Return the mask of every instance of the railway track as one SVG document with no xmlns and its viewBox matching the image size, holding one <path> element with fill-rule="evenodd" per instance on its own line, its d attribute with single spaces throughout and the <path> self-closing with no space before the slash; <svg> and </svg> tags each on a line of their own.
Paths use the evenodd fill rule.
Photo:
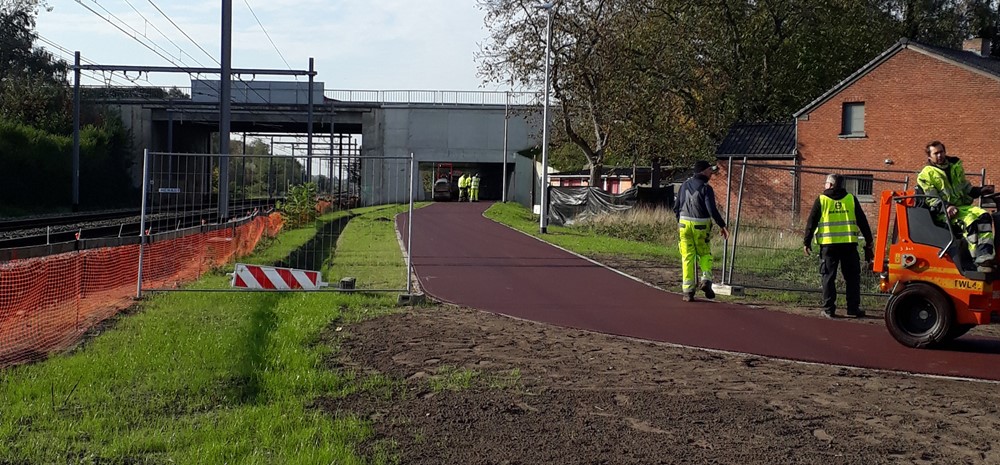
<svg viewBox="0 0 1000 465">
<path fill-rule="evenodd" d="M 139 236 L 142 218 L 140 210 L 122 210 L 86 213 L 0 220 L 0 250 L 43 246 L 92 239 L 121 238 Z M 174 213 L 158 213 L 146 215 L 146 229 L 152 233 L 185 229 L 199 225 L 220 223 L 216 208 Z M 273 201 L 236 202 L 230 207 L 230 211 L 241 217 L 252 211 L 264 211 L 273 208 Z"/>
</svg>

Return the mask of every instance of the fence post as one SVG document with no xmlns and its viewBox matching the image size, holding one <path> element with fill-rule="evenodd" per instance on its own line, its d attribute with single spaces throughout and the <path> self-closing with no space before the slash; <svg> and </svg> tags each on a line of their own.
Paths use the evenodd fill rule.
<svg viewBox="0 0 1000 465">
<path fill-rule="evenodd" d="M 407 264 L 406 283 L 407 294 L 412 294 L 412 239 L 414 203 L 414 178 L 417 174 L 414 172 L 415 160 L 413 152 L 410 153 L 410 197 L 408 210 L 407 233 L 407 253 L 406 260 Z"/>
<path fill-rule="evenodd" d="M 142 190 L 141 199 L 140 228 L 139 234 L 140 240 L 136 293 L 137 299 L 142 297 L 142 279 L 144 260 L 144 247 L 147 238 L 145 234 L 145 224 L 147 209 L 147 193 L 149 186 L 149 160 L 150 156 L 148 148 L 144 149 L 143 162 Z"/>
<path fill-rule="evenodd" d="M 730 222 L 732 184 L 732 156 L 730 156 L 728 161 L 727 174 L 727 189 L 726 212 L 726 225 L 729 226 Z M 725 285 L 728 284 L 727 273 L 728 254 L 730 242 L 728 236 L 724 240 L 724 244 L 722 274 L 722 280 L 721 284 Z M 735 240 L 733 244 L 735 247 Z"/>
<path fill-rule="evenodd" d="M 733 252 L 731 258 L 731 265 L 728 269 L 727 283 L 731 285 L 732 277 L 732 272 L 735 265 L 736 247 L 738 240 L 739 227 L 741 214 L 742 202 L 742 197 L 744 189 L 745 178 L 747 163 L 747 157 L 744 157 L 740 180 L 740 188 L 737 203 L 737 210 L 734 229 L 732 233 L 733 237 Z"/>
</svg>

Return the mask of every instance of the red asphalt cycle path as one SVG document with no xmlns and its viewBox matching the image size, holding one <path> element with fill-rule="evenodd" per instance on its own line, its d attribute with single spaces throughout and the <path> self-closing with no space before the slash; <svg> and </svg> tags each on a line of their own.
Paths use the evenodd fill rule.
<svg viewBox="0 0 1000 465">
<path fill-rule="evenodd" d="M 437 203 L 414 211 L 412 257 L 415 273 L 424 292 L 437 300 L 542 323 L 701 348 L 744 353 L 792 360 L 933 375 L 1000 381 L 1000 341 L 966 336 L 955 341 L 946 349 L 931 350 L 911 349 L 898 344 L 881 325 L 860 324 L 847 320 L 830 320 L 709 301 L 683 302 L 680 295 L 647 285 L 481 216 L 490 203 Z M 397 217 L 397 227 L 406 243 L 408 215 Z"/>
</svg>

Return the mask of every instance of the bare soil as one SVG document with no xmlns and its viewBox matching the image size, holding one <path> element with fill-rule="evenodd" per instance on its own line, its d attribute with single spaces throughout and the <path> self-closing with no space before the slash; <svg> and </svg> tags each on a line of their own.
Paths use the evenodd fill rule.
<svg viewBox="0 0 1000 465">
<path fill-rule="evenodd" d="M 394 388 L 320 400 L 317 407 L 335 416 L 355 416 L 371 420 L 375 435 L 359 452 L 370 457 L 389 453 L 405 464 L 827 464 L 1000 464 L 1000 391 L 997 384 L 913 376 L 869 370 L 799 363 L 686 348 L 545 325 L 469 309 L 434 304 L 326 332 L 324 341 L 339 347 L 328 363 L 331 369 L 351 370 L 363 377 L 379 375 L 394 381 Z M 603 263 L 667 289 L 677 286 L 677 271 L 649 262 L 598 257 Z M 762 305 L 767 311 L 786 311 L 818 316 L 818 309 Z M 881 324 L 879 309 L 866 309 L 870 316 L 857 324 Z"/>
</svg>

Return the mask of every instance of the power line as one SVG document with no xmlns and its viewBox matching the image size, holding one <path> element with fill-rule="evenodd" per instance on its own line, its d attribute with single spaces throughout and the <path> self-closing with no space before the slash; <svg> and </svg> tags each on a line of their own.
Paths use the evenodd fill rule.
<svg viewBox="0 0 1000 465">
<path fill-rule="evenodd" d="M 70 62 L 75 60 L 75 52 L 70 50 L 47 38 L 36 33 L 36 38 L 40 41 L 62 53 L 64 58 L 68 57 Z M 99 74 L 93 71 L 87 71 L 93 74 L 80 74 L 84 77 L 109 85 L 110 82 L 119 85 L 125 85 L 121 82 L 115 81 L 113 73 L 110 77 L 103 74 Z M 96 64 L 96 63 L 85 58 L 81 54 L 81 62 L 89 64 Z M 100 78 L 94 77 L 95 76 L 100 76 Z"/>
<path fill-rule="evenodd" d="M 95 0 L 91 0 L 102 9 L 107 12 L 109 16 L 114 18 L 134 31 L 136 35 L 131 34 L 120 26 L 90 7 L 84 4 L 82 0 L 76 0 L 78 4 L 79 4 L 116 28 L 151 51 L 175 66 L 179 66 L 179 64 L 170 57 L 160 52 L 145 42 L 141 40 L 138 36 L 146 37 L 106 9 Z"/>
<path fill-rule="evenodd" d="M 158 6 L 151 0 L 147 0 L 150 4 L 180 32 L 199 49 L 207 56 L 213 60 L 217 64 L 222 65 L 219 61 L 192 38 L 178 25 Z"/>
<path fill-rule="evenodd" d="M 288 69 L 292 69 L 274 42 L 271 38 L 263 24 L 261 22 L 251 6 L 248 1 L 249 0 L 244 0 L 244 2 L 248 8 L 269 41 L 282 60 L 285 64 Z"/>
<path fill-rule="evenodd" d="M 117 20 L 133 31 L 135 35 L 130 33 L 117 24 L 90 7 L 86 5 L 80 0 L 76 0 L 79 4 L 116 28 L 131 38 L 155 53 L 176 67 L 182 67 L 170 57 L 164 55 L 139 38 L 141 36 L 152 42 L 149 38 L 144 35 L 113 14 L 97 2 L 97 0 L 91 0 L 111 17 Z M 189 40 L 193 43 L 204 53 L 221 66 L 221 63 L 213 57 L 195 41 L 161 9 L 151 0 L 147 0 L 149 3 Z M 267 101 L 260 92 L 244 80 L 238 75 L 236 79 L 245 84 L 248 89 L 259 97 L 263 101 Z M 298 122 L 297 113 L 283 110 L 278 110 L 278 114 L 289 116 L 292 121 Z M 203 81 L 207 87 L 218 94 L 220 94 L 220 90 L 210 83 L 212 81 Z M 256 114 L 253 110 L 249 110 L 251 114 Z M 220 76 L 220 80 L 226 77 Z M 285 61 L 283 55 L 281 60 Z"/>
<path fill-rule="evenodd" d="M 139 43 L 176 67 L 183 67 L 171 58 L 161 53 L 139 38 L 135 35 L 131 34 L 120 26 L 90 7 L 86 5 L 80 0 L 75 0 L 82 6 L 100 18 L 107 22 L 126 35 Z M 92 1 L 111 16 L 131 29 L 137 34 L 142 35 L 137 31 L 98 3 L 97 0 L 90 0 Z M 212 90 L 218 92 L 211 84 L 207 84 Z M 129 77 L 125 76 L 126 80 Z M 186 37 L 188 35 L 184 33 Z"/>
<path fill-rule="evenodd" d="M 204 67 L 204 65 L 191 55 L 183 50 L 184 49 L 167 36 L 153 23 L 128 0 L 124 0 L 126 4 L 142 18 L 145 23 L 153 27 L 158 33 L 175 47 L 177 48 L 180 55 L 186 54 L 200 66 Z M 179 59 L 183 62 L 182 58 Z"/>
</svg>

